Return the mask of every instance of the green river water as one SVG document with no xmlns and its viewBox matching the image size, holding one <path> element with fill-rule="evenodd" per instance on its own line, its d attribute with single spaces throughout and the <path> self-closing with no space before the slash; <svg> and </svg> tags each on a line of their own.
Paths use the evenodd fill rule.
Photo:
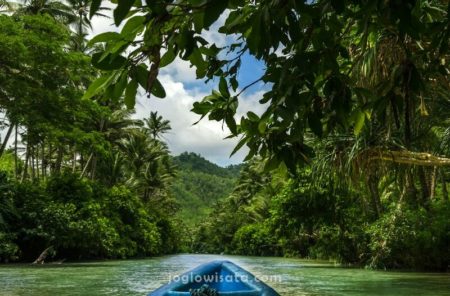
<svg viewBox="0 0 450 296">
<path fill-rule="evenodd" d="M 28 265 L 0 265 L 0 295 L 16 296 L 21 295 L 47 296 L 104 295 L 144 295 L 170 280 L 174 276 L 190 269 L 200 264 L 217 259 L 227 259 L 243 267 L 265 281 L 282 295 L 298 296 L 305 295 L 395 295 L 404 296 L 427 295 L 450 295 L 450 274 L 376 271 L 352 268 L 342 268 L 326 262 L 282 258 L 200 255 L 194 255 L 186 254 L 138 260 L 108 261 L 87 263 L 72 263 L 57 265 L 32 266 Z"/>
</svg>

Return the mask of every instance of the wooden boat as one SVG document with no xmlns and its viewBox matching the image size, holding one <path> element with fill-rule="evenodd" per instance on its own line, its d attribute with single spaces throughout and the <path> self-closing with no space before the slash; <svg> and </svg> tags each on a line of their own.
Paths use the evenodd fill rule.
<svg viewBox="0 0 450 296">
<path fill-rule="evenodd" d="M 177 277 L 174 277 L 171 282 L 148 294 L 148 296 L 188 296 L 203 288 L 211 289 L 220 296 L 280 296 L 276 291 L 258 279 L 252 274 L 231 262 L 227 261 L 217 260 L 201 265 Z"/>
</svg>

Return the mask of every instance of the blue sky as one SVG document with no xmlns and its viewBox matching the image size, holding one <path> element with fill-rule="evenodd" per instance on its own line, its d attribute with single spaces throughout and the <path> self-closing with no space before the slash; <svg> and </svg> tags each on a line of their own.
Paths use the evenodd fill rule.
<svg viewBox="0 0 450 296">
<path fill-rule="evenodd" d="M 173 63 L 160 71 L 159 78 L 166 90 L 167 97 L 163 100 L 152 97 L 148 100 L 142 90 L 139 96 L 136 105 L 136 117 L 142 118 L 148 116 L 151 111 L 156 111 L 171 122 L 172 131 L 164 136 L 174 156 L 186 151 L 199 153 L 209 160 L 223 166 L 242 162 L 247 152 L 245 147 L 231 158 L 229 156 L 239 139 L 223 139 L 230 134 L 226 127 L 222 130 L 222 123 L 209 121 L 205 118 L 197 125 L 193 125 L 200 117 L 190 111 L 193 103 L 200 100 L 211 92 L 218 82 L 213 81 L 206 84 L 202 81 L 196 80 L 195 71 L 187 62 L 177 58 Z M 259 83 L 248 89 L 240 98 L 236 120 L 249 111 L 261 114 L 265 108 L 257 102 L 262 98 L 264 83 Z M 259 78 L 264 72 L 264 64 L 246 53 L 242 60 L 242 65 L 238 77 L 241 88 Z M 230 36 L 226 38 L 217 32 L 217 28 L 224 22 L 227 14 L 223 14 L 219 20 L 209 30 L 202 33 L 203 37 L 210 42 L 216 44 L 219 48 L 231 42 Z M 118 29 L 112 25 L 112 19 L 98 18 L 93 20 L 93 31 L 91 36 L 107 31 L 117 31 Z"/>
</svg>

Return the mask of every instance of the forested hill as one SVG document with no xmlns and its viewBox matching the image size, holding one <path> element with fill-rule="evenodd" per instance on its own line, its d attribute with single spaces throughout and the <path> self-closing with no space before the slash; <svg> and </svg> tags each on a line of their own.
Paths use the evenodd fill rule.
<svg viewBox="0 0 450 296">
<path fill-rule="evenodd" d="M 241 169 L 242 165 L 231 165 L 225 168 L 211 162 L 205 159 L 205 158 L 198 154 L 190 152 L 185 152 L 175 157 L 174 156 L 174 161 L 177 166 L 181 169 L 186 169 L 194 171 L 227 178 L 237 178 Z"/>
<path fill-rule="evenodd" d="M 205 218 L 213 206 L 219 199 L 224 198 L 231 192 L 238 177 L 242 165 L 233 165 L 223 168 L 205 159 L 199 154 L 185 152 L 173 158 L 178 170 L 177 177 L 172 186 L 173 193 L 181 207 L 179 214 L 185 223 L 189 225 L 193 225 Z"/>
</svg>

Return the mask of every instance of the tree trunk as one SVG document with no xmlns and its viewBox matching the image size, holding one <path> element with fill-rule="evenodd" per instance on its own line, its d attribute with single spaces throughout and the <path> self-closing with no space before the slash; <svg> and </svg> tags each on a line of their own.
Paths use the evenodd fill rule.
<svg viewBox="0 0 450 296">
<path fill-rule="evenodd" d="M 85 174 L 90 163 L 92 159 L 94 152 L 92 152 L 87 160 L 85 165 L 81 173 L 80 178 L 82 178 Z"/>
<path fill-rule="evenodd" d="M 15 175 L 15 179 L 18 180 L 18 127 L 19 126 L 15 125 L 15 133 L 14 150 L 14 157 Z"/>
<path fill-rule="evenodd" d="M 88 167 L 91 162 L 92 162 L 91 167 L 91 179 L 94 179 L 95 175 L 96 166 L 97 162 L 97 159 L 95 155 L 95 154 L 94 150 L 90 155 L 82 172 L 80 177 L 82 178 L 86 173 Z M 102 132 L 105 122 L 104 119 L 101 119 L 100 121 L 99 132 Z"/>
<path fill-rule="evenodd" d="M 411 171 L 411 170 L 408 169 L 405 176 L 405 195 L 407 203 L 416 205 L 417 203 L 417 190 L 414 183 L 414 177 Z"/>
<path fill-rule="evenodd" d="M 91 172 L 91 179 L 94 180 L 95 176 L 96 169 L 97 163 L 97 156 L 94 154 L 92 161 Z"/>
<path fill-rule="evenodd" d="M 24 164 L 24 168 L 22 174 L 21 181 L 22 183 L 25 179 L 27 175 L 28 168 L 29 152 L 29 147 L 27 144 L 26 150 L 26 154 Z"/>
<path fill-rule="evenodd" d="M 52 143 L 53 142 L 49 141 L 48 155 L 47 159 L 49 167 L 49 173 L 52 173 L 54 170 L 55 164 L 53 162 L 53 148 Z"/>
<path fill-rule="evenodd" d="M 50 247 L 46 248 L 40 255 L 32 264 L 44 264 L 45 262 L 46 256 L 47 258 L 49 251 L 53 248 L 51 245 Z"/>
<path fill-rule="evenodd" d="M 83 153 L 81 153 L 80 151 L 80 170 L 82 167 L 83 169 L 85 164 L 84 157 Z"/>
<path fill-rule="evenodd" d="M 31 163 L 32 179 L 34 182 L 35 178 L 35 151 L 34 147 L 31 147 L 31 151 L 30 149 L 31 155 Z"/>
<path fill-rule="evenodd" d="M 377 219 L 380 217 L 381 211 L 381 204 L 378 186 L 379 179 L 375 174 L 371 173 L 369 174 L 368 185 L 370 193 L 371 203 L 371 204 L 375 214 L 375 218 Z"/>
<path fill-rule="evenodd" d="M 418 170 L 418 174 L 420 185 L 421 185 L 422 199 L 423 204 L 425 204 L 428 202 L 430 195 L 430 187 L 427 181 L 427 179 L 423 167 L 419 167 Z"/>
<path fill-rule="evenodd" d="M 14 124 L 10 123 L 10 125 L 8 129 L 2 144 L 0 148 L 0 157 L 2 156 L 5 150 L 9 139 L 13 130 L 14 126 Z"/>
<path fill-rule="evenodd" d="M 76 169 L 76 162 L 77 154 L 76 147 L 74 144 L 73 148 L 73 152 L 72 165 L 72 173 L 75 173 Z"/>
<path fill-rule="evenodd" d="M 40 158 L 39 156 L 40 152 L 39 154 L 40 148 L 39 150 L 39 145 L 37 145 L 35 149 L 36 150 L 35 153 L 36 170 L 36 176 L 39 181 L 40 177 L 40 170 L 41 172 L 40 165 Z"/>
<path fill-rule="evenodd" d="M 404 91 L 404 99 L 405 103 L 404 110 L 404 137 L 405 147 L 410 150 L 412 135 L 412 120 L 411 116 L 413 110 L 412 106 L 412 102 L 410 92 L 410 86 L 413 64 L 409 60 L 405 60 L 403 65 L 404 69 L 404 87 L 403 85 Z"/>
<path fill-rule="evenodd" d="M 41 170 L 42 178 L 44 178 L 45 180 L 46 174 L 46 168 L 47 162 L 46 164 L 45 147 L 45 141 L 43 140 L 41 148 Z"/>
<path fill-rule="evenodd" d="M 55 165 L 55 171 L 58 175 L 61 171 L 61 169 L 63 157 L 63 147 L 61 146 L 59 146 L 57 150 L 57 157 Z"/>
<path fill-rule="evenodd" d="M 433 199 L 435 196 L 436 189 L 436 185 L 437 181 L 436 182 L 438 171 L 437 173 L 437 168 L 438 167 L 434 166 L 432 171 L 430 185 L 430 199 Z"/>
<path fill-rule="evenodd" d="M 445 200 L 449 200 L 447 188 L 446 184 L 445 175 L 444 171 L 442 169 L 440 172 L 441 181 L 442 185 L 442 189 L 443 197 Z"/>
</svg>

